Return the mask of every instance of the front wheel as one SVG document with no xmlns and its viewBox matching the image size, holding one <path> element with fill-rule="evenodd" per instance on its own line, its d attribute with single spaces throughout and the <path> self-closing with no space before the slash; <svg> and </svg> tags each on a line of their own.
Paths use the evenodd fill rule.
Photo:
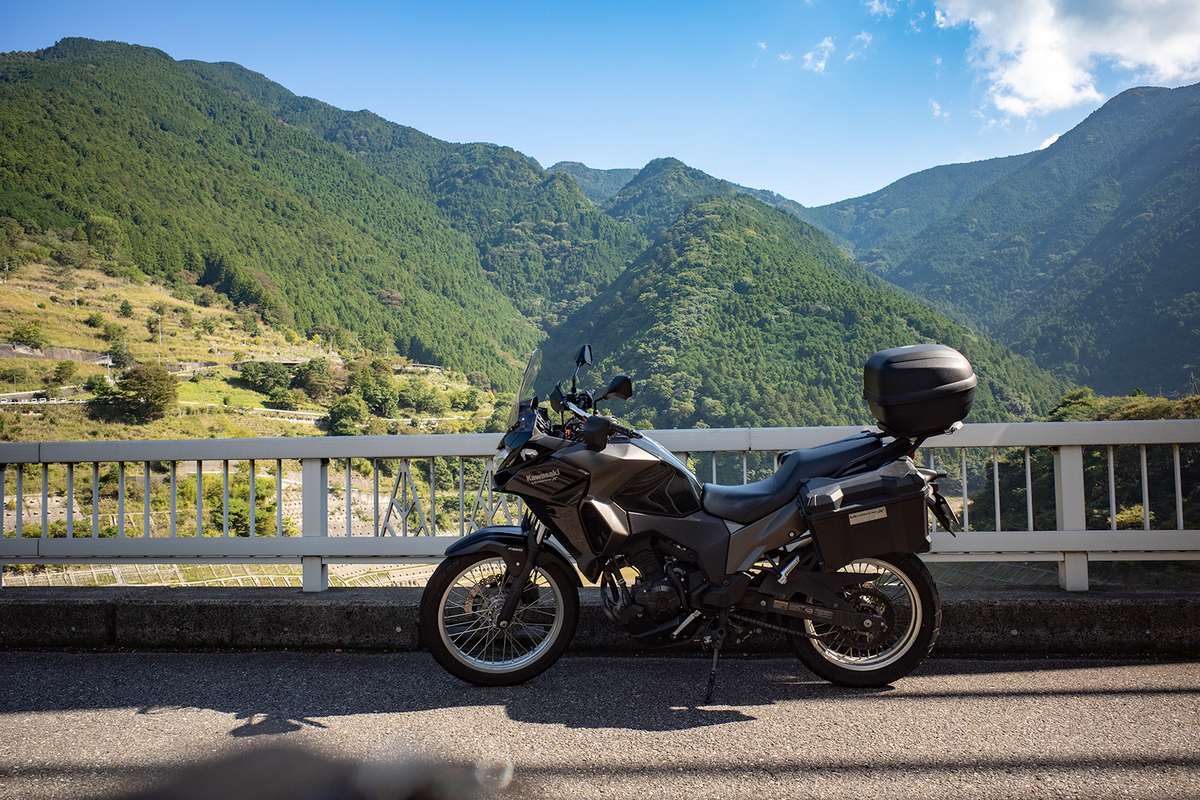
<svg viewBox="0 0 1200 800">
<path fill-rule="evenodd" d="M 797 656 L 816 675 L 837 685 L 856 687 L 875 687 L 887 685 L 907 675 L 923 661 L 935 643 L 941 624 L 940 598 L 930 572 L 914 554 L 894 554 L 858 560 L 841 568 L 838 572 L 863 573 L 863 581 L 841 590 L 841 596 L 851 610 L 879 615 L 884 621 L 882 628 L 869 633 L 807 620 L 788 619 L 790 644 Z M 815 603 L 814 598 L 805 598 L 808 603 Z"/>
<path fill-rule="evenodd" d="M 459 678 L 480 685 L 508 685 L 523 682 L 543 672 L 561 656 L 573 638 L 578 619 L 579 597 L 572 580 L 562 566 L 551 562 L 534 568 L 525 586 L 510 624 L 502 629 L 496 622 L 513 580 L 503 559 L 485 552 L 445 559 L 428 581 L 420 606 L 420 621 L 424 642 L 440 665 Z"/>
</svg>

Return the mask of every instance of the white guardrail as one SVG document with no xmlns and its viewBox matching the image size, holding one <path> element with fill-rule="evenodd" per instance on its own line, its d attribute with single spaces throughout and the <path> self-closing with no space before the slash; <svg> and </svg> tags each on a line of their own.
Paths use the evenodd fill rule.
<svg viewBox="0 0 1200 800">
<path fill-rule="evenodd" d="M 456 538 L 486 524 L 514 524 L 522 510 L 518 501 L 491 491 L 491 468 L 497 434 L 100 442 L 0 443 L 0 563 L 218 562 L 223 563 L 301 562 L 304 591 L 324 591 L 330 562 L 435 562 Z M 1050 561 L 1059 563 L 1060 581 L 1067 590 L 1087 590 L 1089 560 L 1200 560 L 1200 531 L 1185 528 L 1185 498 L 1193 497 L 1200 456 L 1200 420 L 1114 422 L 979 424 L 927 441 L 916 460 L 951 472 L 941 486 L 971 529 L 954 536 L 934 530 L 928 561 Z M 863 429 L 856 427 L 665 430 L 647 432 L 670 450 L 686 455 L 701 478 L 733 482 L 764 476 L 780 452 L 834 441 Z M 1131 510 L 1118 506 L 1118 463 L 1140 483 L 1141 529 L 1117 530 Z M 1089 530 L 1085 454 L 1095 523 L 1098 482 L 1107 478 L 1108 505 L 1104 528 Z M 1054 488 L 1035 488 L 1031 464 L 1049 457 L 1053 453 Z M 1002 507 L 1001 475 L 1019 481 L 1023 450 L 1024 482 L 1004 493 L 1010 507 L 1018 497 L 1025 510 Z M 1035 517 L 1045 519 L 1053 507 L 1056 530 L 1035 530 Z M 1022 521 L 1017 530 L 1004 530 L 1001 511 Z M 992 483 L 991 504 L 979 501 L 987 486 Z M 990 519 L 980 521 L 979 508 L 988 505 Z M 1169 519 L 1169 530 L 1156 527 L 1157 519 Z M 1173 490 L 1174 509 L 1164 500 Z"/>
</svg>

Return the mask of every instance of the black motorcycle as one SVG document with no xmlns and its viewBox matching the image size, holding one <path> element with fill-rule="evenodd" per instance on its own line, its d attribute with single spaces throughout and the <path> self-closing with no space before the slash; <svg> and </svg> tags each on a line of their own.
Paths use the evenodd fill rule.
<svg viewBox="0 0 1200 800">
<path fill-rule="evenodd" d="M 542 354 L 533 352 L 495 460 L 494 488 L 521 497 L 528 511 L 520 526 L 487 526 L 451 546 L 424 590 L 420 612 L 421 636 L 436 660 L 452 674 L 478 685 L 504 685 L 526 681 L 550 667 L 566 650 L 576 630 L 582 576 L 599 587 L 604 614 L 637 643 L 648 648 L 681 647 L 698 641 L 713 650 L 709 698 L 721 648 L 767 630 L 784 632 L 799 659 L 815 674 L 838 685 L 862 687 L 886 685 L 912 672 L 932 649 L 941 623 L 940 599 L 931 575 L 915 554 L 930 549 L 927 508 L 947 531 L 958 522 L 934 482 L 945 474 L 917 467 L 911 457 L 928 436 L 957 430 L 970 409 L 977 380 L 968 361 L 954 349 L 934 344 L 881 350 L 866 363 L 863 391 L 879 427 L 832 443 L 784 453 L 771 477 L 744 485 L 701 484 L 683 462 L 651 438 L 598 413 L 597 402 L 632 397 L 632 379 L 619 375 L 602 395 L 577 388 L 578 369 L 593 362 L 589 345 L 579 350 L 569 392 L 559 382 L 544 405 L 532 394 Z"/>
</svg>

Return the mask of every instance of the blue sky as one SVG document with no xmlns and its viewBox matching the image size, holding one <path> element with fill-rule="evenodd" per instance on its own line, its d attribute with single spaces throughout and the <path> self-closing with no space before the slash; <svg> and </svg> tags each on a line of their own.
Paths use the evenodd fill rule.
<svg viewBox="0 0 1200 800">
<path fill-rule="evenodd" d="M 639 167 L 655 157 L 674 156 L 713 175 L 816 205 L 868 193 L 912 172 L 941 164 L 1027 152 L 1071 128 L 1117 92 L 1135 85 L 1177 86 L 1200 81 L 1200 4 L 1192 0 L 808 0 L 768 2 L 494 2 L 196 3 L 43 1 L 10 5 L 0 35 L 0 51 L 40 49 L 67 35 L 111 39 L 157 47 L 175 58 L 238 62 L 299 93 L 348 109 L 366 109 L 443 139 L 508 144 L 547 165 L 571 159 L 599 168 Z"/>
</svg>

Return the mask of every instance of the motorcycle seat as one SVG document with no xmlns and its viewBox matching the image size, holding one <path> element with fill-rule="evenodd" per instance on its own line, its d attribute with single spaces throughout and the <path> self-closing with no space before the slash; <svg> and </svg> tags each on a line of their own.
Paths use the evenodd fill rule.
<svg viewBox="0 0 1200 800">
<path fill-rule="evenodd" d="M 877 434 L 867 432 L 827 444 L 787 452 L 781 458 L 779 469 L 768 478 L 744 485 L 722 485 L 706 483 L 703 488 L 702 504 L 705 511 L 720 518 L 743 524 L 749 524 L 782 507 L 796 497 L 802 482 L 810 478 L 827 476 L 849 461 L 882 448 L 882 442 Z"/>
</svg>

